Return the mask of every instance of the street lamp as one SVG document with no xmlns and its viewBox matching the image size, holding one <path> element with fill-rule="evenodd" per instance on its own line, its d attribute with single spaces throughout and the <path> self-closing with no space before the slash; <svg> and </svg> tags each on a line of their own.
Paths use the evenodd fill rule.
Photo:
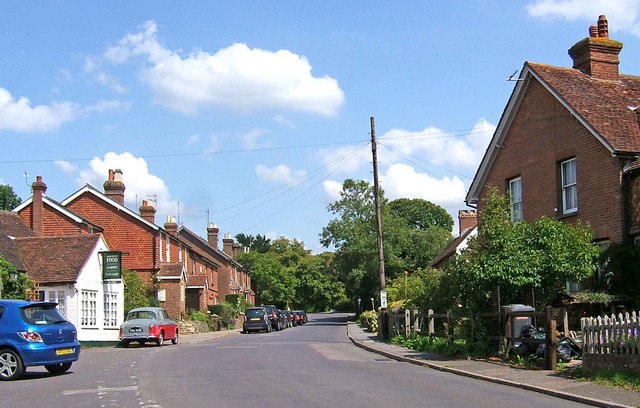
<svg viewBox="0 0 640 408">
<path fill-rule="evenodd" d="M 361 309 L 361 300 L 360 296 L 357 300 L 358 304 L 358 309 L 357 311 L 359 316 Z"/>
<path fill-rule="evenodd" d="M 371 298 L 372 306 L 372 307 L 375 312 L 375 306 L 374 299 L 373 297 Z"/>
</svg>

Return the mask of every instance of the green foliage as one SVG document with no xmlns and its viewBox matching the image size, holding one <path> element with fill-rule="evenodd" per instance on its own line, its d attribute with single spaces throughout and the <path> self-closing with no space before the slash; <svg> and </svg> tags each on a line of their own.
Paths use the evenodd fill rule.
<svg viewBox="0 0 640 408">
<path fill-rule="evenodd" d="M 17 273 L 13 265 L 0 256 L 0 298 L 11 299 L 26 299 L 26 291 L 34 288 L 33 282 L 26 273 Z M 14 279 L 10 278 L 12 274 L 16 275 Z"/>
<path fill-rule="evenodd" d="M 443 278 L 440 298 L 451 300 L 449 307 L 460 305 L 474 311 L 488 311 L 495 292 L 499 287 L 502 304 L 521 302 L 522 295 L 527 289 L 534 288 L 536 300 L 542 305 L 550 304 L 564 288 L 565 281 L 582 281 L 595 271 L 595 259 L 599 252 L 598 248 L 592 241 L 593 234 L 589 227 L 579 222 L 572 226 L 543 216 L 531 224 L 524 221 L 514 224 L 510 219 L 508 198 L 493 188 L 485 201 L 485 207 L 480 214 L 478 236 L 469 240 L 468 248 L 451 262 Z"/>
<path fill-rule="evenodd" d="M 582 303 L 600 304 L 607 305 L 618 299 L 617 297 L 608 293 L 600 292 L 594 292 L 585 290 L 577 293 L 572 294 L 573 297 L 577 302 Z"/>
<path fill-rule="evenodd" d="M 407 307 L 412 308 L 416 307 L 421 310 L 428 310 L 434 306 L 440 285 L 440 280 L 443 272 L 433 268 L 427 268 L 417 270 L 397 277 L 390 282 L 386 287 L 388 298 L 390 302 L 401 300 L 405 300 Z"/>
<path fill-rule="evenodd" d="M 468 355 L 466 341 L 462 339 L 457 339 L 453 341 L 449 341 L 448 339 L 439 337 L 416 335 L 413 334 L 407 338 L 400 336 L 391 337 L 390 343 L 398 345 L 402 345 L 410 349 L 423 352 L 430 352 L 459 357 Z"/>
<path fill-rule="evenodd" d="M 622 370 L 611 370 L 609 369 L 592 372 L 585 371 L 582 367 L 576 368 L 567 367 L 561 374 L 572 378 L 577 378 L 587 380 L 594 383 L 610 386 L 614 386 L 633 391 L 640 392 L 640 376 L 636 373 Z"/>
<path fill-rule="evenodd" d="M 234 328 L 234 320 L 239 317 L 239 312 L 237 300 L 235 303 L 225 302 L 220 304 L 214 305 L 210 305 L 208 308 L 212 316 L 218 316 L 221 328 L 230 329 Z"/>
<path fill-rule="evenodd" d="M 253 281 L 257 289 L 258 304 L 272 304 L 282 307 L 291 303 L 294 299 L 297 282 L 295 275 L 291 267 L 285 267 L 279 260 L 276 254 L 271 252 L 265 253 L 250 252 L 238 254 L 238 260 L 243 266 L 249 270 Z"/>
<path fill-rule="evenodd" d="M 353 303 L 347 300 L 345 292 L 344 286 L 338 279 L 338 277 L 332 266 L 333 255 L 329 253 L 324 253 L 316 256 L 304 256 L 298 260 L 294 271 L 297 281 L 296 293 L 294 304 L 302 306 L 308 311 L 327 311 L 334 307 L 341 311 L 351 311 L 355 310 Z M 348 309 L 344 309 L 348 304 Z"/>
<path fill-rule="evenodd" d="M 349 299 L 344 298 L 337 301 L 334 306 L 335 311 L 342 312 L 354 312 L 357 306 L 355 306 L 353 301 L 349 300 Z"/>
<path fill-rule="evenodd" d="M 4 184 L 0 184 L 0 210 L 11 211 L 21 203 L 21 197 L 17 196 L 12 187 L 12 186 Z"/>
<path fill-rule="evenodd" d="M 345 286 L 347 297 L 351 299 L 364 299 L 377 298 L 380 284 L 379 275 L 376 219 L 373 187 L 366 181 L 347 179 L 343 184 L 339 200 L 329 205 L 328 210 L 337 217 L 331 220 L 321 233 L 321 243 L 327 247 L 333 245 L 336 249 L 334 261 L 335 268 L 339 273 L 339 278 Z M 429 267 L 431 260 L 444 248 L 451 238 L 451 226 L 453 222 L 444 209 L 424 200 L 414 199 L 402 199 L 389 202 L 384 198 L 384 192 L 380 190 L 380 201 L 384 243 L 385 273 L 387 280 L 394 280 L 405 272 Z"/>
<path fill-rule="evenodd" d="M 378 317 L 379 317 L 377 312 L 372 310 L 368 310 L 360 314 L 360 325 L 367 328 L 371 332 L 378 332 Z"/>
<path fill-rule="evenodd" d="M 640 247 L 631 242 L 626 243 L 615 244 L 603 251 L 599 258 L 599 262 L 603 271 L 604 271 L 601 283 L 603 289 L 615 296 L 626 301 L 630 301 L 629 307 L 634 308 L 640 307 L 640 274 L 638 274 L 637 269 L 640 264 Z"/>
<path fill-rule="evenodd" d="M 239 233 L 235 237 L 239 244 L 244 247 L 248 248 L 252 251 L 261 253 L 265 253 L 269 251 L 271 246 L 271 240 L 267 238 L 263 235 L 256 235 L 256 236 Z"/>
<path fill-rule="evenodd" d="M 157 301 L 155 297 L 137 272 L 126 269 L 122 271 L 122 276 L 125 288 L 124 297 L 124 310 L 125 316 L 131 310 L 135 308 L 142 307 L 157 306 Z"/>
</svg>

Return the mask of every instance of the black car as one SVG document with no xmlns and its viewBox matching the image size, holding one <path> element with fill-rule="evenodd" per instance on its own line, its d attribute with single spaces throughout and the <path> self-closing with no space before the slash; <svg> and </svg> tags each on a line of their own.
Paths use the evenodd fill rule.
<svg viewBox="0 0 640 408">
<path fill-rule="evenodd" d="M 245 316 L 245 320 L 243 324 L 243 333 L 248 333 L 252 331 L 260 331 L 271 332 L 271 323 L 265 307 L 251 307 L 246 309 Z"/>
<path fill-rule="evenodd" d="M 282 317 L 278 312 L 278 308 L 273 305 L 265 305 L 261 307 L 263 307 L 266 309 L 271 323 L 272 329 L 278 331 L 284 329 L 284 323 Z"/>
<path fill-rule="evenodd" d="M 292 313 L 294 313 L 298 314 L 300 317 L 300 324 L 304 324 L 308 321 L 306 312 L 303 310 L 297 310 Z"/>
</svg>

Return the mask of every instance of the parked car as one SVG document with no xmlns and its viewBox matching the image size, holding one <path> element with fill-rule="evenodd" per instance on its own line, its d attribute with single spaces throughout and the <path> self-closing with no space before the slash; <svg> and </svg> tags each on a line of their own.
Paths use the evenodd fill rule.
<svg viewBox="0 0 640 408">
<path fill-rule="evenodd" d="M 280 317 L 281 323 L 282 321 L 282 329 L 286 329 L 286 328 L 290 327 L 289 320 L 290 320 L 288 316 L 287 315 L 285 310 L 278 309 L 278 313 Z"/>
<path fill-rule="evenodd" d="M 295 312 L 296 311 L 291 311 L 292 323 L 293 326 L 297 326 L 301 325 L 301 319 L 300 315 Z"/>
<path fill-rule="evenodd" d="M 304 324 L 308 321 L 306 313 L 304 310 L 297 310 L 292 313 L 296 313 L 300 318 L 300 324 Z"/>
<path fill-rule="evenodd" d="M 283 329 L 284 323 L 282 318 L 278 312 L 278 309 L 273 305 L 266 305 L 262 306 L 267 310 L 267 313 L 270 319 L 271 325 L 272 325 L 272 329 L 278 331 Z"/>
<path fill-rule="evenodd" d="M 128 347 L 131 342 L 137 342 L 142 345 L 147 342 L 153 342 L 158 346 L 162 346 L 165 340 L 170 339 L 173 345 L 178 343 L 179 331 L 177 323 L 170 319 L 166 311 L 159 307 L 144 307 L 132 309 L 128 314 L 120 328 L 119 337 L 120 342 L 123 347 Z"/>
<path fill-rule="evenodd" d="M 283 315 L 285 327 L 293 327 L 293 317 L 291 311 L 283 310 Z"/>
<path fill-rule="evenodd" d="M 270 317 L 266 308 L 264 307 L 248 307 L 245 312 L 245 320 L 243 324 L 243 333 L 248 333 L 252 331 L 260 331 L 271 332 L 272 326 L 271 322 Z"/>
<path fill-rule="evenodd" d="M 27 368 L 31 366 L 43 366 L 49 372 L 55 375 L 67 372 L 74 362 L 78 360 L 81 346 L 77 340 L 77 331 L 75 326 L 59 313 L 56 303 L 48 302 L 32 302 L 21 300 L 0 300 L 0 380 L 14 380 L 23 376 Z"/>
</svg>

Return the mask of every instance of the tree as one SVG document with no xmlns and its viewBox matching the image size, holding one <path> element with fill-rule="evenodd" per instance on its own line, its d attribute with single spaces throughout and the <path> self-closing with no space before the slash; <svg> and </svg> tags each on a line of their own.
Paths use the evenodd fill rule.
<svg viewBox="0 0 640 408">
<path fill-rule="evenodd" d="M 249 271 L 253 281 L 257 288 L 258 302 L 262 304 L 274 304 L 280 307 L 288 306 L 294 300 L 296 285 L 296 279 L 292 269 L 284 266 L 279 262 L 277 257 L 274 253 L 270 253 L 247 252 L 238 254 L 238 260 Z"/>
<path fill-rule="evenodd" d="M 302 257 L 296 267 L 295 272 L 298 283 L 295 303 L 310 311 L 326 311 L 335 305 L 340 301 L 346 298 L 344 287 L 339 280 L 332 266 L 333 254 L 326 252 L 319 255 Z"/>
<path fill-rule="evenodd" d="M 408 226 L 414 229 L 421 230 L 426 230 L 436 226 L 451 232 L 454 222 L 450 214 L 443 208 L 426 200 L 416 199 L 401 198 L 389 202 L 389 210 L 391 214 L 405 220 Z"/>
<path fill-rule="evenodd" d="M 335 268 L 340 271 L 340 277 L 347 289 L 347 295 L 352 299 L 360 298 L 368 299 L 377 295 L 379 286 L 378 269 L 377 238 L 373 187 L 366 181 L 356 181 L 349 179 L 344 182 L 339 200 L 329 205 L 328 209 L 339 217 L 330 221 L 321 233 L 321 243 L 326 246 L 336 246 Z M 451 239 L 452 218 L 440 207 L 422 199 L 400 199 L 388 202 L 381 190 L 380 195 L 386 277 L 388 281 L 403 275 L 404 271 L 412 271 L 430 266 L 430 262 L 438 255 Z"/>
<path fill-rule="evenodd" d="M 13 189 L 10 185 L 0 184 L 0 210 L 11 211 L 21 203 L 21 197 L 17 196 Z"/>
<path fill-rule="evenodd" d="M 524 292 L 533 289 L 538 304 L 549 305 L 564 287 L 566 281 L 582 281 L 595 271 L 595 259 L 600 251 L 592 241 L 593 234 L 589 226 L 578 222 L 574 225 L 565 224 L 547 217 L 543 217 L 531 223 L 524 221 L 511 223 L 508 197 L 497 193 L 493 188 L 485 201 L 485 206 L 479 218 L 478 235 L 470 240 L 467 248 L 450 265 L 444 278 L 441 297 L 466 306 L 477 311 L 486 311 L 496 289 L 500 290 L 501 304 L 520 303 Z"/>
<path fill-rule="evenodd" d="M 33 282 L 26 273 L 21 272 L 17 272 L 13 264 L 10 263 L 2 257 L 0 255 L 0 298 L 11 299 L 26 299 L 27 290 L 33 289 L 34 285 Z"/>
<path fill-rule="evenodd" d="M 247 235 L 243 233 L 238 233 L 235 237 L 239 244 L 255 252 L 264 253 L 268 252 L 271 246 L 271 240 L 264 235 L 259 235 L 259 234 L 254 237 L 253 235 Z"/>
<path fill-rule="evenodd" d="M 124 310 L 125 316 L 131 310 L 135 308 L 151 306 L 149 293 L 149 289 L 145 284 L 141 277 L 134 271 L 124 269 L 122 272 L 122 276 L 125 288 L 124 301 Z"/>
</svg>

